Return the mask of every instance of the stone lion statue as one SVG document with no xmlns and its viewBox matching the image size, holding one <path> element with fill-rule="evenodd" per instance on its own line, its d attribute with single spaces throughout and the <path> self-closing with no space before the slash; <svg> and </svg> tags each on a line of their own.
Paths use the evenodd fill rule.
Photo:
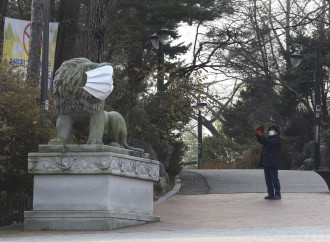
<svg viewBox="0 0 330 242">
<path fill-rule="evenodd" d="M 70 60 L 65 61 L 56 72 L 55 75 L 53 87 L 53 92 L 55 99 L 55 106 L 57 114 L 56 128 L 57 130 L 57 137 L 49 142 L 50 145 L 63 145 L 69 143 L 69 142 L 73 126 L 84 127 L 89 127 L 87 144 L 103 144 L 102 137 L 103 138 L 105 117 L 104 112 L 104 100 L 97 99 L 82 88 L 86 84 L 87 76 L 84 72 L 107 65 L 111 65 L 108 63 L 94 63 L 87 59 L 83 58 L 75 58 Z"/>
<path fill-rule="evenodd" d="M 84 134 L 88 134 L 88 144 L 103 144 L 103 140 L 108 145 L 120 147 L 141 152 L 143 150 L 131 147 L 127 143 L 127 129 L 125 121 L 121 114 L 115 111 L 109 112 L 104 111 L 104 100 L 97 99 L 82 88 L 85 84 L 87 79 L 85 72 L 97 68 L 111 64 L 107 63 L 94 63 L 84 58 L 76 58 L 64 62 L 57 71 L 54 79 L 53 92 L 55 99 L 55 107 L 58 115 L 56 125 L 57 133 L 57 137 L 49 142 L 50 145 L 63 145 L 69 143 L 72 129 L 75 128 Z"/>
<path fill-rule="evenodd" d="M 125 121 L 123 117 L 120 113 L 113 111 L 109 112 L 105 111 L 104 114 L 105 118 L 104 127 L 104 132 L 103 139 L 104 143 L 109 145 L 112 146 L 120 147 L 141 152 L 143 151 L 142 149 L 134 148 L 128 145 L 127 142 L 127 129 Z"/>
</svg>

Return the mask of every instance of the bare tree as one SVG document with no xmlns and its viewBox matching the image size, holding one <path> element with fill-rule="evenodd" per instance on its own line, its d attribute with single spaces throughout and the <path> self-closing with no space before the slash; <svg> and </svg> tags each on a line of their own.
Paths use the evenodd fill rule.
<svg viewBox="0 0 330 242">
<path fill-rule="evenodd" d="M 223 24 L 213 23 L 203 23 L 203 27 L 209 30 L 202 33 L 197 33 L 192 64 L 186 67 L 184 71 L 195 71 L 204 70 L 208 76 L 213 72 L 221 77 L 209 83 L 208 90 L 205 90 L 209 101 L 208 110 L 203 117 L 203 125 L 209 129 L 213 135 L 217 135 L 213 126 L 215 120 L 222 121 L 223 106 L 230 107 L 234 96 L 239 88 L 244 88 L 254 80 L 264 87 L 268 103 L 275 103 L 271 99 L 276 97 L 276 93 L 283 87 L 287 88 L 309 112 L 313 114 L 312 95 L 306 96 L 302 95 L 289 84 L 283 77 L 286 73 L 290 64 L 290 53 L 292 49 L 291 40 L 299 33 L 305 33 L 310 36 L 316 30 L 321 19 L 327 19 L 324 15 L 329 9 L 329 1 L 317 0 L 302 1 L 298 0 L 244 0 L 236 2 L 236 12 L 223 21 Z M 209 91 L 215 89 L 214 87 L 231 78 L 233 84 L 232 91 L 218 100 L 214 99 Z M 276 113 L 267 113 L 270 109 L 259 110 L 266 115 L 276 119 Z"/>
</svg>

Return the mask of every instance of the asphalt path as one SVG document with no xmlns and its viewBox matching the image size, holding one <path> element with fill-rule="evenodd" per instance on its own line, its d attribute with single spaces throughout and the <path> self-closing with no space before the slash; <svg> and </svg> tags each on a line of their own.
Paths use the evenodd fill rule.
<svg viewBox="0 0 330 242">
<path fill-rule="evenodd" d="M 221 170 L 184 170 L 180 175 L 183 185 L 179 193 L 181 195 L 191 195 L 214 194 L 254 193 L 266 193 L 266 188 L 263 170 L 261 169 L 238 169 L 234 170 L 226 169 Z M 281 193 L 299 193 L 322 192 L 329 192 L 328 188 L 323 178 L 313 171 L 283 170 L 279 170 L 279 177 L 281 185 Z"/>
</svg>

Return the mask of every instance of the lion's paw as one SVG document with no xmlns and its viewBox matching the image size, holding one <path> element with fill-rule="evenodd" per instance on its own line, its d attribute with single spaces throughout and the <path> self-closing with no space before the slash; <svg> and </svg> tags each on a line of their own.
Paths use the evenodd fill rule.
<svg viewBox="0 0 330 242">
<path fill-rule="evenodd" d="M 98 144 L 103 145 L 103 143 L 102 139 L 94 138 L 90 138 L 87 142 L 87 144 Z"/>
<path fill-rule="evenodd" d="M 49 145 L 65 145 L 66 143 L 63 139 L 55 138 L 56 139 L 51 139 L 48 144 Z"/>
<path fill-rule="evenodd" d="M 112 142 L 108 145 L 116 147 L 123 148 L 119 143 L 115 142 Z"/>
</svg>

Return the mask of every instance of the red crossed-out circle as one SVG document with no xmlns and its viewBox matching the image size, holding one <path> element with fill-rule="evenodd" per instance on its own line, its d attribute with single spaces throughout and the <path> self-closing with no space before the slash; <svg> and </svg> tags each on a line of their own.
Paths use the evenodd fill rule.
<svg viewBox="0 0 330 242">
<path fill-rule="evenodd" d="M 23 42 L 24 50 L 27 56 L 29 56 L 28 50 L 27 50 L 25 38 L 30 39 L 30 36 L 28 32 L 27 33 L 27 29 L 31 26 L 31 23 L 30 23 L 25 27 L 23 35 Z M 41 49 L 42 47 L 43 41 L 42 43 L 41 41 Z"/>
<path fill-rule="evenodd" d="M 25 52 L 27 55 L 28 57 L 28 51 L 26 47 L 25 37 L 26 35 L 28 39 L 30 39 L 30 35 L 28 34 L 27 30 L 31 25 L 31 23 L 30 23 L 25 27 L 23 35 L 23 44 Z"/>
</svg>

